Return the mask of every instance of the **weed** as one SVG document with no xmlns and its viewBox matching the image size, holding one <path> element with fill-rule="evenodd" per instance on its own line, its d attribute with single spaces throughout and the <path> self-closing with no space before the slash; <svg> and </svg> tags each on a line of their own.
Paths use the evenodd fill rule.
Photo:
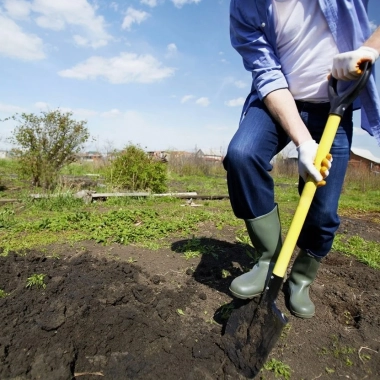
<svg viewBox="0 0 380 380">
<path fill-rule="evenodd" d="M 197 258 L 201 255 L 201 251 L 202 247 L 201 240 L 193 235 L 192 239 L 189 239 L 181 249 L 181 250 L 184 254 L 185 259 L 188 260 L 192 258 Z"/>
<path fill-rule="evenodd" d="M 223 269 L 222 272 L 222 278 L 224 279 L 232 275 L 231 274 L 228 270 Z"/>
<path fill-rule="evenodd" d="M 223 320 L 228 320 L 231 314 L 234 309 L 234 305 L 231 303 L 227 304 L 225 304 L 220 307 L 220 311 L 221 317 Z"/>
<path fill-rule="evenodd" d="M 352 366 L 353 364 L 353 363 L 347 356 L 345 359 L 345 364 L 348 366 Z"/>
<path fill-rule="evenodd" d="M 7 293 L 2 289 L 0 289 L 0 298 L 4 298 L 10 294 L 8 293 Z"/>
<path fill-rule="evenodd" d="M 350 312 L 346 310 L 345 312 L 344 310 L 343 316 L 344 314 L 345 324 L 350 325 L 353 319 L 353 318 Z"/>
<path fill-rule="evenodd" d="M 252 243 L 248 235 L 243 233 L 241 234 L 237 235 L 235 239 L 238 243 L 252 246 L 253 247 Z"/>
<path fill-rule="evenodd" d="M 185 315 L 185 314 L 182 309 L 177 309 L 176 311 L 178 315 L 182 316 Z"/>
<path fill-rule="evenodd" d="M 291 374 L 291 370 L 289 366 L 281 361 L 277 360 L 273 358 L 264 364 L 263 368 L 268 371 L 273 372 L 276 378 L 280 377 L 286 380 L 290 379 Z"/>
<path fill-rule="evenodd" d="M 31 288 L 33 287 L 45 289 L 46 287 L 46 285 L 44 281 L 46 276 L 45 274 L 33 274 L 33 275 L 27 278 L 27 281 L 26 288 Z"/>
<path fill-rule="evenodd" d="M 335 370 L 331 368 L 326 367 L 325 369 L 326 373 L 330 374 L 335 373 Z"/>
<path fill-rule="evenodd" d="M 373 352 L 377 353 L 379 352 L 368 347 L 364 347 L 364 346 L 359 349 L 358 354 L 360 359 L 363 363 L 367 361 L 371 360 L 371 355 L 367 354 L 362 354 L 362 352 L 361 352 L 363 349 L 372 351 Z"/>
<path fill-rule="evenodd" d="M 14 223 L 14 214 L 15 216 L 14 210 L 7 208 L 6 208 L 0 212 L 0 229 L 2 228 L 6 229 L 7 228 L 11 228 Z"/>
<path fill-rule="evenodd" d="M 354 364 L 350 357 L 356 350 L 354 348 L 343 345 L 340 344 L 337 336 L 333 335 L 332 338 L 332 348 L 330 349 L 324 347 L 320 350 L 319 354 L 322 355 L 327 355 L 331 354 L 335 359 L 342 360 L 346 366 L 351 366 Z M 359 356 L 360 358 L 360 353 Z M 326 370 L 327 372 L 327 367 Z"/>
<path fill-rule="evenodd" d="M 130 264 L 137 262 L 137 260 L 132 258 L 133 257 L 129 257 L 129 260 L 128 258 L 127 263 L 131 263 Z"/>
<path fill-rule="evenodd" d="M 291 328 L 291 324 L 289 323 L 287 324 L 286 324 L 281 333 L 281 334 L 280 338 L 282 339 L 286 339 L 288 336 L 290 332 Z"/>
<path fill-rule="evenodd" d="M 189 260 L 193 258 L 198 258 L 200 256 L 200 252 L 198 251 L 186 251 L 188 252 L 184 252 L 184 258 L 187 260 Z"/>
<path fill-rule="evenodd" d="M 212 317 L 208 319 L 207 318 L 206 323 L 218 325 L 218 324 Z"/>
</svg>

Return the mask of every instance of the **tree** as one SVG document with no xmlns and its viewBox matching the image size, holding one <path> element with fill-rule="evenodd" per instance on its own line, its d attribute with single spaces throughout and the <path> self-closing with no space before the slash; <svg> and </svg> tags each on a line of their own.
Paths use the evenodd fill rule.
<svg viewBox="0 0 380 380">
<path fill-rule="evenodd" d="M 51 189 L 56 185 L 59 172 L 64 166 L 75 161 L 77 153 L 81 151 L 83 144 L 89 139 L 89 133 L 86 127 L 87 121 L 77 121 L 72 118 L 72 112 L 62 112 L 58 109 L 54 111 L 42 112 L 40 116 L 33 114 L 22 113 L 21 115 L 17 114 L 12 117 L 19 125 L 14 130 L 10 139 L 11 143 L 17 147 L 12 150 L 19 163 L 19 171 L 25 178 L 30 178 L 34 186 L 40 186 L 46 189 Z"/>
</svg>

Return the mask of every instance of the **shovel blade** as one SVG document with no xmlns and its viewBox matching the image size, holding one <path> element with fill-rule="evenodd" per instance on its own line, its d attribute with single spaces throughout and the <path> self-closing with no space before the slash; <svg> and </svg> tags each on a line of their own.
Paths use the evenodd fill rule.
<svg viewBox="0 0 380 380">
<path fill-rule="evenodd" d="M 224 350 L 239 372 L 249 378 L 253 378 L 258 374 L 265 363 L 269 354 L 274 347 L 288 321 L 278 308 L 273 300 L 270 300 L 265 297 L 258 301 L 254 299 L 232 312 L 226 326 L 225 333 L 223 336 Z"/>
</svg>

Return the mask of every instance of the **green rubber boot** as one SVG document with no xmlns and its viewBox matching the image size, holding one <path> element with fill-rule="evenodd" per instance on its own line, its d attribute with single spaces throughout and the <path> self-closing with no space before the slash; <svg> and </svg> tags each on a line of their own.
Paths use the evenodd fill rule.
<svg viewBox="0 0 380 380">
<path fill-rule="evenodd" d="M 231 293 L 236 297 L 242 299 L 249 299 L 255 297 L 263 292 L 270 264 L 275 261 L 282 247 L 281 228 L 277 204 L 274 209 L 269 213 L 254 219 L 245 220 L 248 233 L 255 249 L 260 256 L 258 261 L 252 270 L 234 279 L 230 286 Z"/>
<path fill-rule="evenodd" d="M 320 265 L 320 261 L 303 250 L 300 250 L 299 254 L 294 262 L 288 281 L 290 297 L 289 300 L 289 307 L 291 312 L 296 316 L 302 318 L 312 318 L 315 313 L 315 304 L 310 300 L 309 291 L 310 286 L 315 279 Z"/>
</svg>

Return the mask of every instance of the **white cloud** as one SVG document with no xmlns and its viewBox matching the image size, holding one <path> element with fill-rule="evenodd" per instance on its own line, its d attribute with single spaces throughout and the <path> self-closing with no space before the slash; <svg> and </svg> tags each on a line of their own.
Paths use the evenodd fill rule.
<svg viewBox="0 0 380 380">
<path fill-rule="evenodd" d="M 12 20 L 0 14 L 0 54 L 8 57 L 25 60 L 39 60 L 45 58 L 45 55 L 43 47 L 43 41 L 35 35 L 31 34 L 27 34 Z"/>
<path fill-rule="evenodd" d="M 200 0 L 171 0 L 174 5 L 178 8 L 180 8 L 185 5 L 187 4 L 191 4 L 195 3 L 196 4 L 202 1 Z"/>
<path fill-rule="evenodd" d="M 108 118 L 116 118 L 122 115 L 121 111 L 117 109 L 112 109 L 112 110 L 101 113 L 101 117 Z"/>
<path fill-rule="evenodd" d="M 177 46 L 173 43 L 171 43 L 167 45 L 167 53 L 165 54 L 165 58 L 172 58 L 176 56 L 178 51 Z"/>
<path fill-rule="evenodd" d="M 142 5 L 143 4 L 147 5 L 151 7 L 153 7 L 157 6 L 158 2 L 157 0 L 142 0 L 140 1 Z"/>
<path fill-rule="evenodd" d="M 64 112 L 72 112 L 74 117 L 82 119 L 87 119 L 94 116 L 98 115 L 98 112 L 94 110 L 82 108 L 77 108 L 73 109 L 67 109 L 69 110 Z"/>
<path fill-rule="evenodd" d="M 182 97 L 181 102 L 183 104 L 194 98 L 194 96 L 192 95 L 186 95 Z"/>
<path fill-rule="evenodd" d="M 132 53 L 122 53 L 118 56 L 110 58 L 105 58 L 98 56 L 94 56 L 79 64 L 70 69 L 60 71 L 59 75 L 63 77 L 73 78 L 82 80 L 87 79 L 94 79 L 101 77 L 113 84 L 130 83 L 134 82 L 139 83 L 151 83 L 159 81 L 173 75 L 175 70 L 174 68 L 162 66 L 162 63 L 150 55 L 139 55 Z"/>
<path fill-rule="evenodd" d="M 8 104 L 0 103 L 0 112 L 10 114 L 12 114 L 24 112 L 24 109 L 21 107 L 13 105 Z"/>
<path fill-rule="evenodd" d="M 169 43 L 171 44 L 167 45 L 167 48 L 168 52 L 174 53 L 172 52 L 177 52 L 177 46 L 173 43 Z"/>
<path fill-rule="evenodd" d="M 77 118 L 86 119 L 91 117 L 96 116 L 99 114 L 97 111 L 89 109 L 83 108 L 60 107 L 52 107 L 49 103 L 43 102 L 37 102 L 33 105 L 37 108 L 42 112 L 47 112 L 52 111 L 58 109 L 60 112 L 65 113 L 69 112 L 73 114 L 73 116 Z"/>
<path fill-rule="evenodd" d="M 42 111 L 47 111 L 49 108 L 49 104 L 45 102 L 37 102 L 33 105 L 37 108 Z"/>
<path fill-rule="evenodd" d="M 119 6 L 118 3 L 114 2 L 111 2 L 110 6 L 112 10 L 113 9 L 114 11 L 118 11 Z"/>
<path fill-rule="evenodd" d="M 20 19 L 25 19 L 29 16 L 31 8 L 31 3 L 24 0 L 5 0 L 4 3 L 4 7 L 7 13 L 11 18 Z"/>
<path fill-rule="evenodd" d="M 248 85 L 248 83 L 240 80 L 236 81 L 235 80 L 234 85 L 238 88 L 246 88 Z"/>
<path fill-rule="evenodd" d="M 137 10 L 131 7 L 127 8 L 127 12 L 122 24 L 122 29 L 125 29 L 130 30 L 131 26 L 135 23 L 139 24 L 146 20 L 150 15 L 146 12 Z"/>
<path fill-rule="evenodd" d="M 367 132 L 361 128 L 359 127 L 354 127 L 353 130 L 353 134 L 356 135 L 360 136 L 361 135 L 368 135 L 368 132 Z"/>
<path fill-rule="evenodd" d="M 75 42 L 78 46 L 87 46 L 89 44 L 89 40 L 82 36 L 78 35 L 74 35 L 73 38 Z"/>
<path fill-rule="evenodd" d="M 61 0 L 34 0 L 32 4 L 32 10 L 40 15 L 34 19 L 39 27 L 55 30 L 62 30 L 68 25 L 79 27 L 84 37 L 80 40 L 83 44 L 86 39 L 86 45 L 96 48 L 106 45 L 111 37 L 106 31 L 104 17 L 96 15 L 96 8 L 90 4 L 87 0 L 77 0 L 73 1 Z M 77 35 L 75 40 L 78 40 Z"/>
<path fill-rule="evenodd" d="M 245 98 L 241 97 L 238 98 L 229 100 L 225 102 L 225 105 L 229 106 L 227 107 L 231 107 L 242 106 L 244 104 L 245 100 Z"/>
<path fill-rule="evenodd" d="M 203 107 L 207 107 L 210 103 L 209 99 L 206 97 L 200 97 L 202 98 L 198 98 L 195 103 L 198 105 L 202 106 Z"/>
</svg>

